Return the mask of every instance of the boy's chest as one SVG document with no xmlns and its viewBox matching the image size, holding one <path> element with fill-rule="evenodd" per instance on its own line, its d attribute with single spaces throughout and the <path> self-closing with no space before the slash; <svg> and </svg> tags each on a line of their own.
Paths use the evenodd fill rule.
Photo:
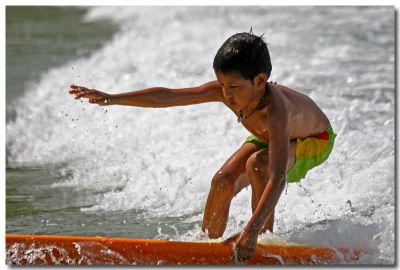
<svg viewBox="0 0 400 270">
<path fill-rule="evenodd" d="M 267 119 L 265 114 L 261 113 L 253 114 L 253 115 L 247 119 L 243 119 L 241 123 L 250 133 L 256 136 L 265 141 L 269 141 L 269 131 L 267 127 Z"/>
</svg>

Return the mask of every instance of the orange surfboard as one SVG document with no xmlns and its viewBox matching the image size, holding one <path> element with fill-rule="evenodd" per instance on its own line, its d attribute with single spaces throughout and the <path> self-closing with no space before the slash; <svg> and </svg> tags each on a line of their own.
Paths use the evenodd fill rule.
<svg viewBox="0 0 400 270">
<path fill-rule="evenodd" d="M 361 250 L 346 248 L 334 248 L 291 245 L 257 245 L 254 257 L 248 261 L 238 262 L 232 257 L 232 246 L 227 244 L 211 242 L 180 242 L 176 241 L 95 237 L 65 236 L 32 235 L 6 235 L 6 263 L 12 265 L 52 265 L 56 264 L 77 265 L 89 265 L 124 264 L 122 265 L 137 264 L 145 265 L 152 264 L 174 265 L 181 264 L 189 265 L 204 264 L 208 265 L 215 264 L 219 265 L 230 264 L 263 264 L 267 265 L 282 264 L 338 264 L 357 260 L 361 254 Z"/>
</svg>

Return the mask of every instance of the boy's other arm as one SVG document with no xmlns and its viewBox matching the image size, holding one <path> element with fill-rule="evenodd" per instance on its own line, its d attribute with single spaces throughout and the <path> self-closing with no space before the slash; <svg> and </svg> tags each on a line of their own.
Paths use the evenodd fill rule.
<svg viewBox="0 0 400 270">
<path fill-rule="evenodd" d="M 81 86 L 71 85 L 69 93 L 74 94 L 76 99 L 84 98 L 88 98 L 90 103 L 97 104 L 102 106 L 113 105 L 120 105 L 144 107 L 162 107 L 181 106 L 201 103 L 222 101 L 223 99 L 222 93 L 220 89 L 220 84 L 215 80 L 196 87 L 189 88 L 173 89 L 162 87 L 156 87 L 130 92 L 118 94 L 109 94 L 93 89 L 89 89 Z"/>
<path fill-rule="evenodd" d="M 269 147 L 269 154 L 268 164 L 270 173 L 270 177 L 261 197 L 257 207 L 254 212 L 252 217 L 248 223 L 249 230 L 256 233 L 258 236 L 258 232 L 261 228 L 268 217 L 273 211 L 283 190 L 287 171 L 287 165 L 289 156 L 290 140 L 288 124 L 288 120 L 285 111 L 282 115 L 281 113 L 272 119 L 270 124 Z"/>
<path fill-rule="evenodd" d="M 238 233 L 226 241 L 228 242 L 235 241 L 235 252 L 239 261 L 250 259 L 253 256 L 257 241 L 258 234 L 266 220 L 273 211 L 284 188 L 290 145 L 290 138 L 289 134 L 287 113 L 285 109 L 280 108 L 278 111 L 273 113 L 268 116 L 269 121 L 269 153 L 268 164 L 270 173 L 270 177 L 257 206 L 252 216 L 242 232 Z"/>
</svg>

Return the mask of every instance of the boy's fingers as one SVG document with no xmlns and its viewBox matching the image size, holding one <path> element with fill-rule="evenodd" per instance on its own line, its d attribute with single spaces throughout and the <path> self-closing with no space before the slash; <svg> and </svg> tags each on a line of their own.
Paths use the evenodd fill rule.
<svg viewBox="0 0 400 270">
<path fill-rule="evenodd" d="M 107 99 L 98 94 L 97 93 L 95 89 L 89 89 L 85 87 L 79 86 L 73 84 L 69 86 L 71 88 L 69 92 L 69 93 L 75 95 L 75 99 L 85 98 L 89 99 L 89 103 L 96 104 L 104 106 L 105 105 L 109 105 L 110 100 Z"/>
<path fill-rule="evenodd" d="M 85 94 L 86 93 L 79 92 L 75 92 L 72 94 L 75 94 L 75 99 L 78 99 L 84 96 Z"/>
<path fill-rule="evenodd" d="M 71 87 L 69 88 L 73 89 L 70 91 L 87 91 L 91 90 L 87 88 L 82 86 L 78 86 L 73 84 L 69 86 Z"/>
<path fill-rule="evenodd" d="M 76 90 L 70 90 L 69 93 L 72 94 L 80 93 L 80 91 Z"/>
<path fill-rule="evenodd" d="M 88 90 L 86 87 L 74 85 L 70 85 L 70 87 L 72 90 L 79 91 L 83 91 Z"/>
<path fill-rule="evenodd" d="M 77 93 L 75 98 L 78 99 L 82 97 L 85 98 L 96 99 L 96 95 L 91 92 L 93 91 L 85 91 L 83 92 L 79 92 Z"/>
</svg>

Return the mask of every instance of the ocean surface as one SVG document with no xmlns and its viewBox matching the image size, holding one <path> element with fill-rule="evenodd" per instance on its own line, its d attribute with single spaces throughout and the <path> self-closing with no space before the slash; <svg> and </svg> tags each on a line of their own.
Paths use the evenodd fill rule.
<svg viewBox="0 0 400 270">
<path fill-rule="evenodd" d="M 16 42 L 25 43 L 25 56 L 30 59 L 18 70 L 19 64 L 9 64 L 22 55 L 9 46 L 9 27 L 20 27 L 7 20 L 6 226 L 6 233 L 127 237 L 161 239 L 198 240 L 205 202 L 213 175 L 242 143 L 248 132 L 237 122 L 232 112 L 220 104 L 212 103 L 191 106 L 151 109 L 119 106 L 101 107 L 75 100 L 68 93 L 68 86 L 73 83 L 112 93 L 126 92 L 153 86 L 179 87 L 194 86 L 216 79 L 211 66 L 217 50 L 228 37 L 237 32 L 247 32 L 252 27 L 254 34 L 264 34 L 269 46 L 273 68 L 271 79 L 310 96 L 325 112 L 338 136 L 332 154 L 324 164 L 310 171 L 300 184 L 290 184 L 283 193 L 276 209 L 275 232 L 259 236 L 259 240 L 275 239 L 300 244 L 363 248 L 366 252 L 357 263 L 370 264 L 393 264 L 395 257 L 395 235 L 394 114 L 395 102 L 394 7 L 222 7 L 96 7 L 62 10 L 63 14 L 56 16 L 66 24 L 73 23 L 72 30 L 59 27 L 61 42 L 51 43 L 58 52 L 43 68 L 37 69 L 47 55 L 23 41 L 24 35 L 14 37 Z M 250 189 L 245 189 L 232 201 L 228 225 L 223 239 L 242 229 L 251 216 Z M 41 23 L 43 35 L 55 27 L 52 20 L 39 16 L 33 21 Z M 73 38 L 85 27 L 97 37 Z M 10 81 L 11 75 L 19 79 Z"/>
</svg>

